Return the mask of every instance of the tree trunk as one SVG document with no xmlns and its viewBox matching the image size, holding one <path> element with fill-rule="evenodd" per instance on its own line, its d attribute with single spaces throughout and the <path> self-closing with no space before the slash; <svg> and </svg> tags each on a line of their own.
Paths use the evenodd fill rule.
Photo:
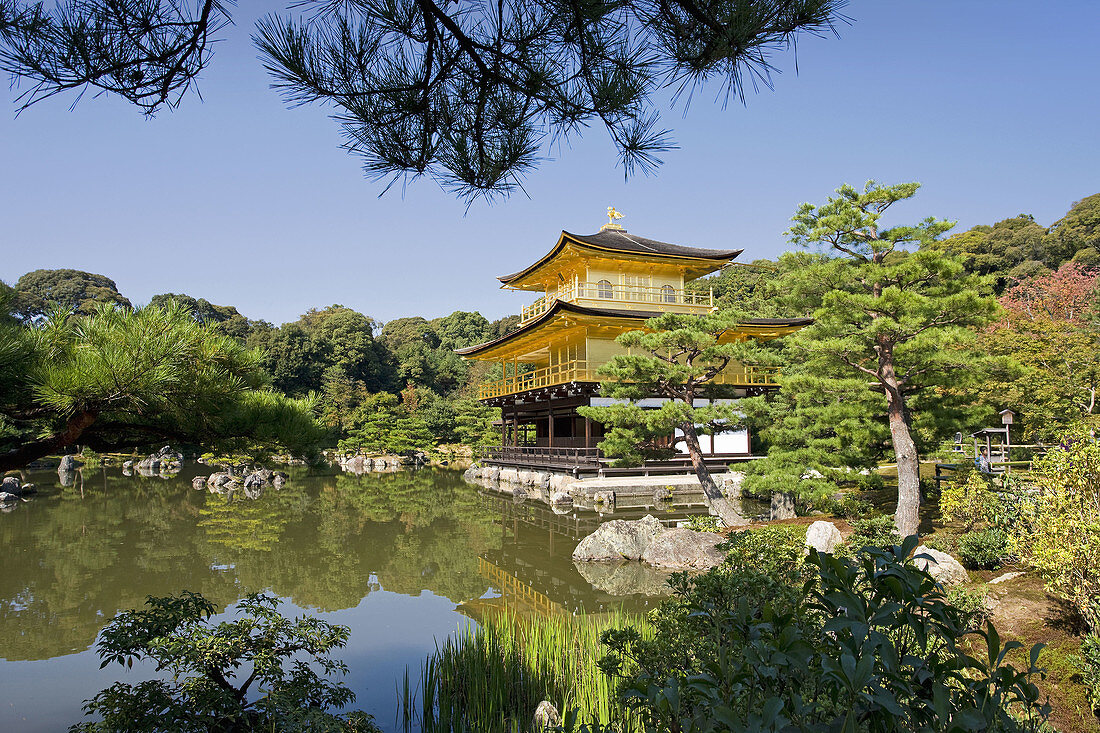
<svg viewBox="0 0 1100 733">
<path fill-rule="evenodd" d="M 680 425 L 695 473 L 698 478 L 708 505 L 713 512 L 717 514 L 728 527 L 745 526 L 749 522 L 741 513 L 736 505 L 725 497 L 714 481 L 706 465 L 694 424 L 690 422 L 686 422 Z"/>
<path fill-rule="evenodd" d="M 896 387 L 886 386 L 888 406 L 889 424 L 898 472 L 898 501 L 895 516 L 895 526 L 899 534 L 904 537 L 918 533 L 920 500 L 919 485 L 919 460 L 916 445 L 912 437 L 909 419 L 903 397 Z"/>
<path fill-rule="evenodd" d="M 70 417 L 64 430 L 48 438 L 26 443 L 17 448 L 0 455 L 0 472 L 25 467 L 28 463 L 62 449 L 74 443 L 86 429 L 92 425 L 98 417 L 98 413 L 91 411 L 78 413 Z"/>
</svg>

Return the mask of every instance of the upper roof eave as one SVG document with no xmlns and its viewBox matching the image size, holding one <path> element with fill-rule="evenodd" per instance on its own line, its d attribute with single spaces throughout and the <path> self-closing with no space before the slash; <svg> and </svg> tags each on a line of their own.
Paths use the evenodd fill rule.
<svg viewBox="0 0 1100 733">
<path fill-rule="evenodd" d="M 658 257 L 664 259 L 680 260 L 684 259 L 727 262 L 733 260 L 742 253 L 744 249 L 719 250 L 689 247 L 662 242 L 632 235 L 625 230 L 608 229 L 591 235 L 577 235 L 563 230 L 556 245 L 545 255 L 534 263 L 521 271 L 496 278 L 504 285 L 508 285 L 536 270 L 556 256 L 568 243 L 603 252 Z"/>
</svg>

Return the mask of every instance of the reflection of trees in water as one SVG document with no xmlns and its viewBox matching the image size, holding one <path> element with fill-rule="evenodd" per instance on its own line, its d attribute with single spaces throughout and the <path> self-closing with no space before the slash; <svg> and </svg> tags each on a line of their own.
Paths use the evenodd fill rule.
<svg viewBox="0 0 1100 733">
<path fill-rule="evenodd" d="M 0 521 L 0 551 L 6 559 L 4 573 L 0 574 L 0 656 L 9 659 L 42 659 L 83 650 L 92 643 L 101 626 L 120 609 L 140 606 L 148 595 L 167 595 L 184 588 L 198 591 L 221 604 L 237 599 L 237 593 L 229 579 L 211 572 L 208 561 L 195 551 L 194 512 L 186 492 L 159 484 L 156 491 L 132 490 L 128 480 L 99 473 L 84 476 L 83 499 L 79 489 L 67 489 L 58 494 L 44 494 L 25 506 L 17 521 Z M 40 489 L 45 482 L 36 476 Z"/>
<path fill-rule="evenodd" d="M 304 607 L 325 610 L 354 607 L 367 595 L 372 572 L 387 590 L 414 595 L 426 589 L 459 602 L 482 595 L 488 584 L 477 572 L 477 555 L 500 546 L 499 532 L 493 529 L 494 513 L 478 501 L 456 473 L 430 470 L 383 475 L 347 476 L 308 476 L 302 468 L 281 491 L 269 489 L 253 501 L 191 490 L 189 475 L 165 481 L 142 481 L 100 471 L 85 471 L 81 486 L 57 491 L 46 476 L 34 477 L 44 493 L 17 513 L 0 517 L 0 549 L 7 561 L 0 577 L 0 658 L 42 659 L 82 650 L 92 644 L 99 629 L 119 610 L 140 607 L 147 595 L 169 595 L 185 589 L 200 592 L 223 607 L 248 592 L 270 589 Z"/>
</svg>

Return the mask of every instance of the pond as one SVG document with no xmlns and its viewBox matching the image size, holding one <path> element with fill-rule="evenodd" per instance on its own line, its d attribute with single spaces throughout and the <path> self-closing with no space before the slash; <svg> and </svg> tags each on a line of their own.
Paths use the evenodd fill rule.
<svg viewBox="0 0 1100 733">
<path fill-rule="evenodd" d="M 459 472 L 443 469 L 357 475 L 297 468 L 281 491 L 269 488 L 255 499 L 193 490 L 190 478 L 212 472 L 208 467 L 189 465 L 175 478 L 124 476 L 118 466 L 80 470 L 71 486 L 62 486 L 55 471 L 28 472 L 41 493 L 0 516 L 0 550 L 5 560 L 0 582 L 0 674 L 6 693 L 0 712 L 0 731 L 58 731 L 81 719 L 81 703 L 119 678 L 133 684 L 151 673 L 151 668 L 125 671 L 116 664 L 101 670 L 93 647 L 100 629 L 119 611 L 142 606 L 146 597 L 196 590 L 223 608 L 251 592 L 269 591 L 285 599 L 284 614 L 308 612 L 351 628 L 350 644 L 338 654 L 352 669 L 346 681 L 358 696 L 353 707 L 373 713 L 384 730 L 395 730 L 396 682 L 408 664 L 416 669 L 442 637 L 505 606 L 521 613 L 596 613 L 618 607 L 637 611 L 660 601 L 643 593 L 623 594 L 622 578 L 585 577 L 571 561 L 572 549 L 602 518 L 592 513 L 556 514 L 542 504 L 520 503 L 464 482 Z M 660 576 L 629 579 L 635 589 L 660 587 Z M 637 510 L 619 519 L 643 515 Z"/>
</svg>

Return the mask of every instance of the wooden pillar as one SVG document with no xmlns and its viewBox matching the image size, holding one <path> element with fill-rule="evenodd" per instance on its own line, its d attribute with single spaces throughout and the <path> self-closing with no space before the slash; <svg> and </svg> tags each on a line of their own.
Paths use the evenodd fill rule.
<svg viewBox="0 0 1100 733">
<path fill-rule="evenodd" d="M 502 405 L 501 412 L 501 446 L 507 445 L 507 427 L 506 410 Z"/>
<path fill-rule="evenodd" d="M 554 418 L 553 399 L 552 396 L 548 402 L 548 424 L 547 443 L 548 447 L 553 448 L 554 446 Z"/>
<path fill-rule="evenodd" d="M 513 446 L 518 446 L 518 406 L 514 405 L 513 408 Z"/>
<path fill-rule="evenodd" d="M 592 447 L 592 421 L 588 417 L 584 417 L 584 447 L 588 448 Z"/>
</svg>

